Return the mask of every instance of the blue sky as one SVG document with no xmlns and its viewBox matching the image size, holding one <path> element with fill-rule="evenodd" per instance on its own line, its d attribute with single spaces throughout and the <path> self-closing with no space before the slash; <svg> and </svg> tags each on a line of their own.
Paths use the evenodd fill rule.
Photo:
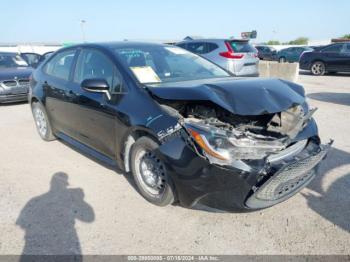
<svg viewBox="0 0 350 262">
<path fill-rule="evenodd" d="M 322 40 L 343 35 L 350 32 L 350 0 L 344 0 L 288 0 L 267 0 L 263 1 L 253 0 L 174 0 L 170 1 L 162 0 L 142 0 L 114 1 L 100 0 L 96 1 L 80 0 L 52 0 L 48 1 L 30 0 L 2 0 L 0 20 L 1 27 L 0 42 L 47 42 L 51 41 L 68 42 L 75 42 L 83 40 L 79 20 L 86 20 L 85 28 L 87 41 L 108 41 L 128 39 L 160 40 L 181 39 L 187 35 L 199 35 L 207 37 L 219 37 L 240 36 L 240 32 L 254 29 L 258 31 L 258 41 L 266 41 L 272 39 L 287 41 L 300 36 L 305 36 L 315 40 Z"/>
</svg>

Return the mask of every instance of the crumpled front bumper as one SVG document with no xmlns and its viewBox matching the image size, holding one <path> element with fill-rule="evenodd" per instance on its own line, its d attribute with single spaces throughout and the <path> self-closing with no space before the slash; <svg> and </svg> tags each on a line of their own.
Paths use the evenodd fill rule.
<svg viewBox="0 0 350 262">
<path fill-rule="evenodd" d="M 240 209 L 258 209 L 268 207 L 281 202 L 296 194 L 312 180 L 317 172 L 318 165 L 326 155 L 331 145 L 319 145 L 317 139 L 309 139 L 306 147 L 295 156 L 272 163 L 268 163 L 267 159 L 259 160 L 255 160 L 248 163 L 251 168 L 249 172 L 238 167 L 227 167 L 211 164 L 205 159 L 196 153 L 183 137 L 179 136 L 161 145 L 159 149 L 159 154 L 166 166 L 167 172 L 175 186 L 179 202 L 186 207 L 193 207 L 198 203 L 217 209 L 230 211 Z"/>
</svg>

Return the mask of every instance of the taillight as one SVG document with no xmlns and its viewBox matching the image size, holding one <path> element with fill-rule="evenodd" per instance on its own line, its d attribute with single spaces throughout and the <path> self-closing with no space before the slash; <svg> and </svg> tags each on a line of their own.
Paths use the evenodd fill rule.
<svg viewBox="0 0 350 262">
<path fill-rule="evenodd" d="M 219 55 L 225 57 L 225 58 L 234 59 L 239 59 L 243 58 L 244 54 L 235 54 L 234 51 L 231 46 L 229 42 L 225 42 L 226 48 L 227 46 L 228 51 L 224 52 L 220 52 Z"/>
</svg>

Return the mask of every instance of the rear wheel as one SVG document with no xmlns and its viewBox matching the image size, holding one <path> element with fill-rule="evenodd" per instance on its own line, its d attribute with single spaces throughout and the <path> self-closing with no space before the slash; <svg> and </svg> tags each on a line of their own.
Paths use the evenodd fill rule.
<svg viewBox="0 0 350 262">
<path fill-rule="evenodd" d="M 35 122 L 37 130 L 41 138 L 46 141 L 51 141 L 55 139 L 55 136 L 54 136 L 44 107 L 38 102 L 33 102 L 31 106 L 32 112 Z"/>
<path fill-rule="evenodd" d="M 314 62 L 311 66 L 311 73 L 314 75 L 321 76 L 325 74 L 325 67 L 324 63 L 320 61 L 318 61 Z"/>
<path fill-rule="evenodd" d="M 141 137 L 132 146 L 130 154 L 130 164 L 133 177 L 139 192 L 145 199 L 154 204 L 160 206 L 164 206 L 174 203 L 175 196 L 173 186 L 170 179 L 167 175 L 166 169 L 164 164 L 155 153 L 155 150 L 160 146 L 155 141 L 147 137 Z"/>
</svg>

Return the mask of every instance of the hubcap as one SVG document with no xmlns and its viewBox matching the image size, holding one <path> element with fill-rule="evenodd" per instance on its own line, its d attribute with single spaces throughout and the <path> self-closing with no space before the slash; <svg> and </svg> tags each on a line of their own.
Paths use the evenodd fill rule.
<svg viewBox="0 0 350 262">
<path fill-rule="evenodd" d="M 39 108 L 35 108 L 34 113 L 35 120 L 39 133 L 43 136 L 45 136 L 47 131 L 47 124 L 45 116 L 43 111 Z"/>
<path fill-rule="evenodd" d="M 322 74 L 322 73 L 324 69 L 323 64 L 319 63 L 315 63 L 314 65 L 313 63 L 311 70 L 312 68 L 312 72 L 316 75 Z"/>
<path fill-rule="evenodd" d="M 157 158 L 155 154 L 149 151 L 142 149 L 137 152 L 135 158 L 136 174 L 141 185 L 144 190 L 153 195 L 159 195 L 163 193 L 165 188 L 165 170 L 163 164 L 159 158 Z"/>
</svg>

